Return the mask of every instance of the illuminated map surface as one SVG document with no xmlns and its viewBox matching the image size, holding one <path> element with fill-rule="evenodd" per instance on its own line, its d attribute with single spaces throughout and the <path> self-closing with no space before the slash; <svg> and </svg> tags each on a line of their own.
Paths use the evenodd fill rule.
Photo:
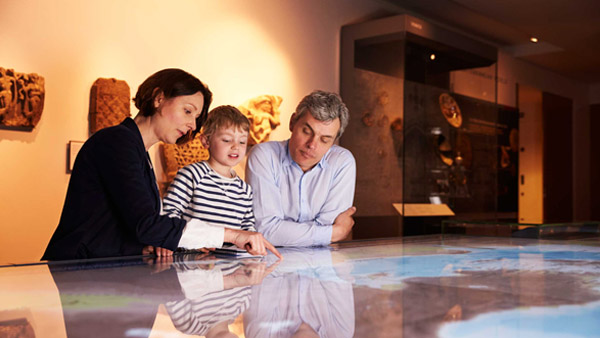
<svg viewBox="0 0 600 338">
<path fill-rule="evenodd" d="M 201 254 L 181 254 L 169 260 L 159 260 L 149 257 L 132 257 L 126 259 L 0 267 L 0 332 L 18 332 L 21 337 L 37 336 L 154 337 L 222 336 L 231 337 L 291 337 L 296 334 L 311 337 L 592 337 L 600 336 L 600 239 L 548 240 L 434 235 L 375 241 L 355 241 L 322 248 L 287 248 L 280 250 L 285 258 L 279 263 L 272 254 L 262 259 L 239 259 Z"/>
</svg>

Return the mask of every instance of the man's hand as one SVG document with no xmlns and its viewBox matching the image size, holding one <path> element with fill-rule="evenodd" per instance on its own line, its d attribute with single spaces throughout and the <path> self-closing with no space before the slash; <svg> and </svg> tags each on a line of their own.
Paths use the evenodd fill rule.
<svg viewBox="0 0 600 338">
<path fill-rule="evenodd" d="M 334 221 L 333 225 L 331 241 L 334 242 L 340 241 L 347 237 L 352 229 L 354 222 L 352 215 L 356 212 L 356 207 L 352 206 L 350 208 L 338 215 Z"/>
<path fill-rule="evenodd" d="M 225 231 L 224 242 L 232 243 L 238 247 L 246 250 L 253 255 L 266 255 L 268 250 L 272 252 L 280 259 L 282 259 L 281 255 L 273 245 L 265 239 L 261 233 L 241 230 L 230 229 L 226 228 Z"/>
</svg>

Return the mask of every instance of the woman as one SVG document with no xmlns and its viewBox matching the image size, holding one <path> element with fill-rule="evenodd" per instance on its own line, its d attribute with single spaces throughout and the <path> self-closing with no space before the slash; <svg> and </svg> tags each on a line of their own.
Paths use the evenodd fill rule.
<svg viewBox="0 0 600 338">
<path fill-rule="evenodd" d="M 186 221 L 161 215 L 161 203 L 151 162 L 147 150 L 158 141 L 169 143 L 184 143 L 192 139 L 200 129 L 212 100 L 212 94 L 202 82 L 190 74 L 180 69 L 166 69 L 153 74 L 141 84 L 134 99 L 139 112 L 134 119 L 127 118 L 121 124 L 98 131 L 85 142 L 76 159 L 59 224 L 43 256 L 42 260 L 59 260 L 136 255 L 153 252 L 160 256 L 169 255 L 177 248 L 195 249 L 222 246 L 223 242 L 229 242 L 254 254 L 265 255 L 267 249 L 280 256 L 276 249 L 258 233 L 211 226 L 199 220 Z"/>
</svg>

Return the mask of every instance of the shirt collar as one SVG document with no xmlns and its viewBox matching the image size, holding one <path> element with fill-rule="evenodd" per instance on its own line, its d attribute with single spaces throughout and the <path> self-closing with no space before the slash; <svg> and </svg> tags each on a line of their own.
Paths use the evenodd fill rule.
<svg viewBox="0 0 600 338">
<path fill-rule="evenodd" d="M 287 166 L 291 166 L 294 165 L 300 169 L 301 169 L 298 164 L 294 162 L 291 156 L 289 149 L 289 138 L 285 143 L 285 155 L 282 160 L 282 164 Z M 317 167 L 324 169 L 328 167 L 328 163 L 325 159 L 333 146 L 332 144 L 332 147 L 328 150 L 317 164 L 311 170 Z"/>
</svg>

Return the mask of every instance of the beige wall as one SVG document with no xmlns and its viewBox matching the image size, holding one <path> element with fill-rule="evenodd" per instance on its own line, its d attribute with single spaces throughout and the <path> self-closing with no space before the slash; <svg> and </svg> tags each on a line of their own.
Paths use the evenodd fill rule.
<svg viewBox="0 0 600 338">
<path fill-rule="evenodd" d="M 139 84 L 152 73 L 162 68 L 179 67 L 193 73 L 209 85 L 214 94 L 214 105 L 225 104 L 237 105 L 254 96 L 270 93 L 282 96 L 282 125 L 272 134 L 272 139 L 284 139 L 290 134 L 286 127 L 291 113 L 302 96 L 316 88 L 337 91 L 339 84 L 339 31 L 343 24 L 359 21 L 381 7 L 378 1 L 311 0 L 293 1 L 265 0 L 202 0 L 178 1 L 120 0 L 18 0 L 0 0 L 0 67 L 26 73 L 35 72 L 45 77 L 45 105 L 41 121 L 32 132 L 0 130 L 0 263 L 34 261 L 39 259 L 59 220 L 69 178 L 65 171 L 66 147 L 69 140 L 86 140 L 88 133 L 89 96 L 91 86 L 98 77 L 112 77 L 127 81 L 134 95 Z"/>
</svg>

